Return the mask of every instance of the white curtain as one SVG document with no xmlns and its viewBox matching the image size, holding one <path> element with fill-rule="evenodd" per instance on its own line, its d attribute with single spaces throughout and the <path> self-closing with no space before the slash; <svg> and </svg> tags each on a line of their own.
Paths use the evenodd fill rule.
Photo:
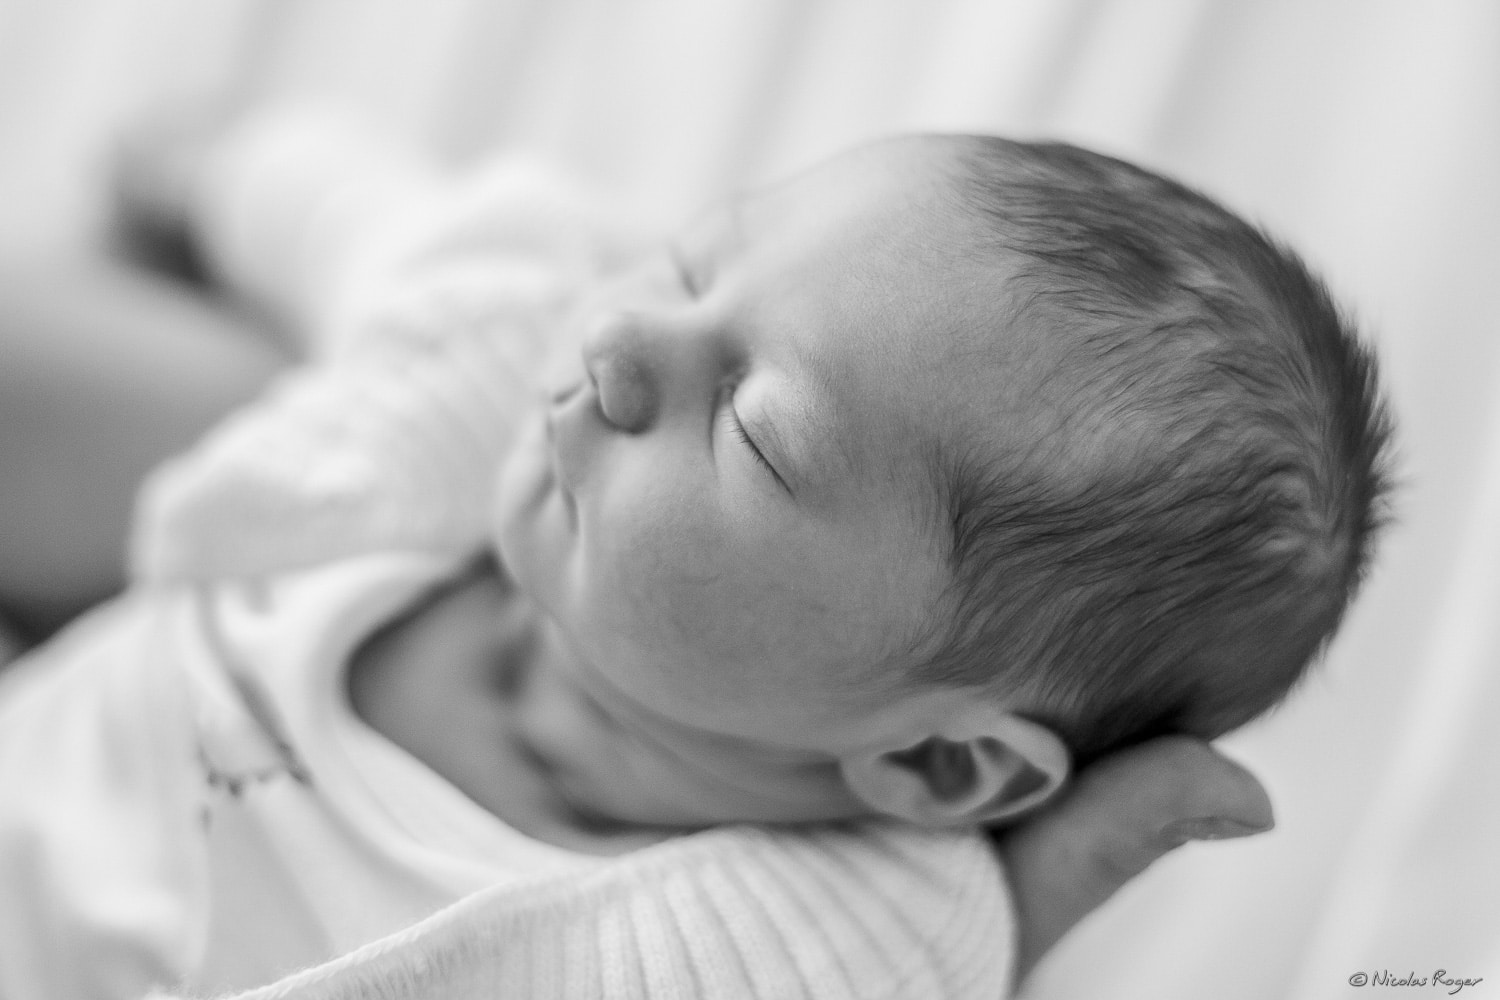
<svg viewBox="0 0 1500 1000">
<path fill-rule="evenodd" d="M 767 179 L 862 138 L 896 130 L 943 129 L 1058 136 L 1141 161 L 1207 189 L 1287 237 L 1321 268 L 1377 344 L 1400 424 L 1402 486 L 1397 516 L 1369 584 L 1326 662 L 1281 712 L 1224 742 L 1270 786 L 1281 820 L 1276 833 L 1244 843 L 1187 847 L 1123 893 L 1054 952 L 1030 986 L 1035 998 L 1343 998 L 1353 973 L 1487 978 L 1463 996 L 1500 985 L 1500 706 L 1500 194 L 1500 5 L 1487 0 L 974 0 L 180 0 L 0 0 L 0 250 L 35 254 L 87 246 L 100 228 L 100 166 L 111 129 L 143 108 L 214 95 L 328 94 L 357 102 L 456 160 L 502 144 L 548 153 L 642 213 L 676 219 L 723 190 Z"/>
</svg>

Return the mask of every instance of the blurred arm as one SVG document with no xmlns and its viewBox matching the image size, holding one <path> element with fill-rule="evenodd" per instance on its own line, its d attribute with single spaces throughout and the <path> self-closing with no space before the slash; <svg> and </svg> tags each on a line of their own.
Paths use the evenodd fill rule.
<svg viewBox="0 0 1500 1000">
<path fill-rule="evenodd" d="M 544 166 L 513 159 L 485 165 L 467 176 L 436 180 L 409 198 L 345 197 L 339 156 L 313 156 L 323 135 L 270 132 L 244 139 L 241 154 L 222 154 L 224 197 L 216 201 L 228 220 L 214 246 L 243 262 L 239 280 L 260 288 L 290 287 L 287 307 L 299 311 L 316 360 L 151 478 L 141 497 L 130 559 L 131 570 L 145 580 L 222 578 L 289 570 L 380 548 L 463 553 L 484 543 L 495 471 L 520 424 L 540 399 L 546 360 L 558 348 L 570 303 L 617 248 L 586 203 Z M 301 260 L 300 275 L 280 271 L 286 259 Z M 327 211 L 337 224 L 319 225 L 309 217 Z M 279 165 L 285 165 L 284 182 L 268 186 Z"/>
<path fill-rule="evenodd" d="M 316 353 L 339 305 L 387 250 L 415 222 L 429 216 L 450 185 L 446 177 L 415 148 L 345 113 L 311 104 L 258 110 L 201 142 L 188 167 L 179 164 L 171 171 L 182 176 L 187 223 L 215 275 L 232 290 L 270 312 Z"/>
<path fill-rule="evenodd" d="M 0 612 L 33 636 L 45 634 L 121 584 L 127 526 L 137 485 L 148 470 L 165 457 L 184 448 L 227 411 L 253 396 L 286 359 L 242 322 L 170 284 L 100 263 L 80 261 L 47 265 L 0 264 Z"/>
</svg>

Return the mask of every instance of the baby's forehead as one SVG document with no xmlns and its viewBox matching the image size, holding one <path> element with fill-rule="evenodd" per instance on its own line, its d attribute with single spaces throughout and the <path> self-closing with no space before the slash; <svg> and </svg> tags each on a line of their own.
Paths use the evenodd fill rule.
<svg viewBox="0 0 1500 1000">
<path fill-rule="evenodd" d="M 747 218 L 756 226 L 786 215 L 800 223 L 841 225 L 850 215 L 897 220 L 907 236 L 918 235 L 923 243 L 973 234 L 973 229 L 964 224 L 972 201 L 964 195 L 970 186 L 971 171 L 967 169 L 962 136 L 915 135 L 886 138 L 848 148 L 810 167 L 729 195 L 711 209 L 733 218 Z M 872 228 L 864 232 L 867 239 L 890 245 L 891 235 Z"/>
<path fill-rule="evenodd" d="M 800 176 L 724 203 L 711 218 L 706 240 L 755 259 L 757 280 L 742 282 L 741 291 L 777 328 L 804 388 L 812 386 L 806 405 L 838 430 L 822 461 L 826 475 L 863 494 L 907 497 L 909 521 L 926 527 L 934 520 L 942 492 L 933 482 L 942 458 L 993 444 L 1023 407 L 1038 376 L 1013 322 L 1012 261 L 977 237 L 975 224 L 965 219 L 952 138 L 920 136 L 883 141 L 843 154 Z"/>
<path fill-rule="evenodd" d="M 1010 363 L 1005 351 L 996 351 L 989 336 L 961 328 L 937 334 L 938 320 L 931 319 L 925 324 L 894 327 L 884 348 L 872 350 L 869 364 L 837 373 L 829 382 L 837 402 L 839 451 L 844 458 L 835 471 L 848 489 L 866 497 L 899 501 L 901 518 L 891 529 L 908 533 L 913 543 L 946 550 L 951 542 L 950 487 L 957 468 L 1001 468 L 1005 455 L 1031 450 L 1045 429 L 1031 398 L 1039 391 L 1040 378 L 1026 363 Z"/>
</svg>

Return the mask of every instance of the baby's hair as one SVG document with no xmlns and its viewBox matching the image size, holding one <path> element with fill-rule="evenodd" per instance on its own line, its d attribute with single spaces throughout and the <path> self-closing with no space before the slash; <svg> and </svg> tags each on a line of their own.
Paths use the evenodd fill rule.
<svg viewBox="0 0 1500 1000">
<path fill-rule="evenodd" d="M 966 137 L 959 140 L 959 205 L 985 253 L 997 253 L 1015 267 L 1003 293 L 1013 306 L 986 337 L 1025 335 L 1042 358 L 1040 441 L 1024 449 L 1001 437 L 934 449 L 934 472 L 951 532 L 952 586 L 918 672 L 927 683 L 1021 686 L 1043 706 L 1037 717 L 1057 728 L 1080 760 L 1165 731 L 1217 736 L 1277 704 L 1332 636 L 1369 563 L 1373 538 L 1385 516 L 1390 428 L 1373 361 L 1321 283 L 1289 249 L 1201 194 L 1130 164 L 1067 145 Z"/>
</svg>

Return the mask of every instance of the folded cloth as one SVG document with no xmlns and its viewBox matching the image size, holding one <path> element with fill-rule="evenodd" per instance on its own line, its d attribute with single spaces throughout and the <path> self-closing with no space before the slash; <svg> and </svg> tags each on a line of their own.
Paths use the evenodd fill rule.
<svg viewBox="0 0 1500 1000">
<path fill-rule="evenodd" d="M 207 580 L 264 575 L 382 549 L 456 554 L 475 548 L 485 539 L 493 476 L 524 414 L 535 404 L 548 338 L 567 296 L 560 278 L 525 260 L 496 260 L 483 272 L 464 266 L 406 279 L 385 311 L 369 318 L 359 337 L 329 357 L 284 376 L 264 398 L 227 420 L 191 451 L 154 472 L 139 495 L 131 552 L 132 574 L 142 580 Z"/>
<path fill-rule="evenodd" d="M 139 498 L 129 563 L 137 580 L 202 580 L 261 575 L 382 549 L 453 553 L 476 547 L 484 538 L 493 473 L 523 416 L 537 403 L 549 357 L 561 351 L 562 320 L 580 288 L 632 244 L 621 223 L 605 223 L 577 190 L 534 162 L 501 159 L 454 179 L 336 116 L 300 108 L 252 117 L 220 142 L 200 191 L 199 220 L 216 263 L 242 291 L 285 313 L 304 338 L 311 361 L 149 479 Z"/>
</svg>

